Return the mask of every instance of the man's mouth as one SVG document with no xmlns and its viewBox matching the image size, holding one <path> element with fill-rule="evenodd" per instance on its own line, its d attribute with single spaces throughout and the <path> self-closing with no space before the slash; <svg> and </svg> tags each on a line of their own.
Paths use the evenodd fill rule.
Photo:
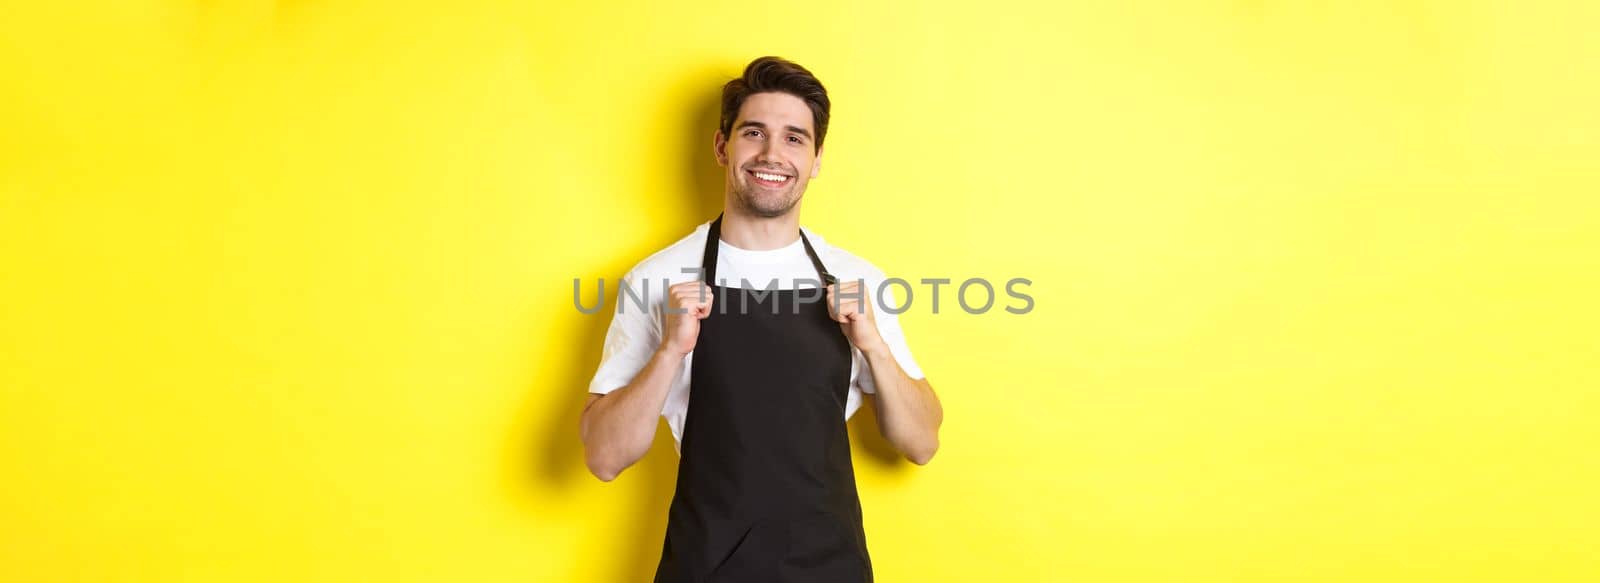
<svg viewBox="0 0 1600 583">
<path fill-rule="evenodd" d="M 746 172 L 753 178 L 756 183 L 762 186 L 773 188 L 781 187 L 787 185 L 794 178 L 784 174 L 761 171 L 747 170 Z"/>
</svg>

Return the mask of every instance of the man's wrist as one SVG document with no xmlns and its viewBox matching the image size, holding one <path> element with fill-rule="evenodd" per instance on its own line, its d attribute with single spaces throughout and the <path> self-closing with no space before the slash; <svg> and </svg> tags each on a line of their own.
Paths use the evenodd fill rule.
<svg viewBox="0 0 1600 583">
<path fill-rule="evenodd" d="M 679 351 L 664 343 L 656 349 L 655 357 L 659 360 L 667 362 L 671 362 L 680 360 L 685 357 L 688 353 Z"/>
<path fill-rule="evenodd" d="M 872 360 L 887 356 L 889 356 L 889 351 L 886 343 L 879 341 L 879 342 L 857 347 L 867 359 Z"/>
</svg>

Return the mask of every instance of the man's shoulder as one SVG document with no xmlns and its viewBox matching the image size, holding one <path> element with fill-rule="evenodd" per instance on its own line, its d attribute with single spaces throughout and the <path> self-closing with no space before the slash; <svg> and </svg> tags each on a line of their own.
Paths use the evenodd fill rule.
<svg viewBox="0 0 1600 583">
<path fill-rule="evenodd" d="M 694 280 L 694 273 L 683 273 L 683 269 L 700 267 L 703 257 L 705 240 L 707 236 L 709 223 L 701 223 L 687 234 L 673 243 L 651 254 L 634 265 L 627 274 L 627 278 L 634 281 L 647 280 L 655 282 L 665 279 L 675 282 Z"/>
<path fill-rule="evenodd" d="M 873 263 L 858 255 L 837 245 L 806 227 L 801 227 L 830 273 L 841 280 L 864 279 L 871 281 L 881 281 L 886 277 L 884 272 Z"/>
</svg>

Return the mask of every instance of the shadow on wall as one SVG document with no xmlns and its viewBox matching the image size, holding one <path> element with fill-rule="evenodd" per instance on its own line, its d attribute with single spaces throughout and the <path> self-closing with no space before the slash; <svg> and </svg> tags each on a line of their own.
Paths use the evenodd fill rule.
<svg viewBox="0 0 1600 583">
<path fill-rule="evenodd" d="M 597 366 L 616 297 L 610 293 L 605 311 L 589 315 L 578 314 L 569 304 L 559 307 L 570 319 L 552 319 L 546 324 L 570 330 L 564 336 L 575 342 L 577 358 L 537 367 L 535 383 L 530 392 L 532 403 L 548 399 L 558 401 L 553 415 L 535 424 L 531 454 L 518 459 L 539 488 L 566 495 L 584 481 L 595 480 L 584 465 L 578 430 L 581 413 L 588 396 L 587 387 Z M 680 194 L 687 203 L 679 213 L 661 218 L 681 225 L 682 229 L 669 229 L 667 239 L 647 243 L 651 253 L 672 243 L 698 224 L 714 218 L 723 208 L 724 170 L 717 164 L 712 150 L 720 116 L 721 86 L 731 78 L 722 67 L 708 66 L 684 79 L 690 90 L 674 93 L 691 97 L 675 103 L 661 114 L 684 120 L 681 162 L 678 166 Z M 617 582 L 651 581 L 659 561 L 670 503 L 675 487 L 678 458 L 668 426 L 659 420 L 654 442 L 647 455 L 602 489 L 626 486 L 640 493 L 627 514 L 629 531 L 621 540 L 605 541 L 604 546 L 617 551 L 611 554 L 617 561 Z M 849 422 L 858 467 L 868 463 L 880 466 L 903 466 L 898 453 L 881 438 L 870 398 Z M 614 282 L 644 255 L 611 260 L 596 274 Z M 518 477 L 517 494 L 525 498 L 527 486 Z"/>
</svg>

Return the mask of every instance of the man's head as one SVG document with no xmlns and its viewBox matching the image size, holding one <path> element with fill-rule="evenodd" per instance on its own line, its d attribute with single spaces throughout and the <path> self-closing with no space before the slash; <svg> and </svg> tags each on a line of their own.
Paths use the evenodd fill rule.
<svg viewBox="0 0 1600 583">
<path fill-rule="evenodd" d="M 808 183 L 819 171 L 823 140 L 828 126 L 830 103 L 824 86 L 805 68 L 778 57 L 762 57 L 750 63 L 741 77 L 728 82 L 723 89 L 720 125 L 714 144 L 718 163 L 725 168 L 727 204 L 737 206 L 755 216 L 771 218 L 786 215 L 797 205 Z"/>
</svg>

